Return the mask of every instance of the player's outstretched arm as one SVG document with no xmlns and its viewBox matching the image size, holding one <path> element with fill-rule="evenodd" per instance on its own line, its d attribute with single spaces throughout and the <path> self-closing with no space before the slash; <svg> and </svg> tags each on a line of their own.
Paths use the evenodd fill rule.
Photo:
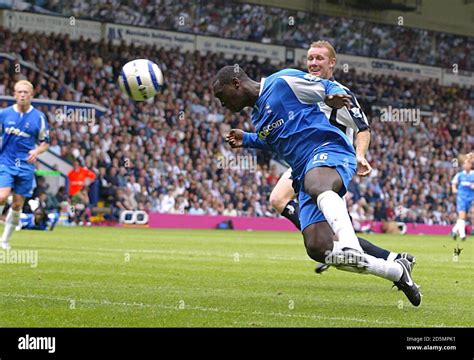
<svg viewBox="0 0 474 360">
<path fill-rule="evenodd" d="M 367 152 L 370 142 L 371 134 L 369 130 L 365 130 L 359 132 L 356 137 L 356 147 L 357 169 L 357 175 L 364 177 L 369 175 L 372 170 L 372 168 L 368 161 L 366 160 L 365 156 Z"/>
<path fill-rule="evenodd" d="M 262 149 L 262 150 L 271 151 L 271 148 L 262 140 L 258 136 L 258 134 L 254 133 L 245 132 L 239 129 L 232 129 L 226 137 L 225 140 L 232 148 L 241 148 L 239 147 Z"/>
</svg>

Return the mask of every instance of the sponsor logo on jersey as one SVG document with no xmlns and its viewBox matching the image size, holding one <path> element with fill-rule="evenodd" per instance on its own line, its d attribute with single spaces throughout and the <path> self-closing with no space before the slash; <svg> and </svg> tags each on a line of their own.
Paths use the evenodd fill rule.
<svg viewBox="0 0 474 360">
<path fill-rule="evenodd" d="M 261 140 L 263 140 L 267 138 L 270 135 L 271 131 L 281 126 L 285 123 L 284 119 L 280 119 L 275 122 L 269 125 L 265 126 L 259 131 L 258 135 Z"/>
<path fill-rule="evenodd" d="M 13 135 L 20 136 L 24 137 L 29 138 L 31 135 L 24 132 L 19 129 L 12 127 L 8 127 L 5 129 L 5 133 L 8 134 Z"/>
</svg>

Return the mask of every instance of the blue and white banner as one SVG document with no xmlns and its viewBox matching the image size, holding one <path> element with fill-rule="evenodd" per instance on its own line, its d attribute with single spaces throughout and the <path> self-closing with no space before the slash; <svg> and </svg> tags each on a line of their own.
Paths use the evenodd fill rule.
<svg viewBox="0 0 474 360">
<path fill-rule="evenodd" d="M 441 84 L 447 86 L 454 84 L 457 84 L 463 86 L 470 87 L 474 87 L 474 73 L 467 71 L 457 70 L 455 68 L 451 69 L 443 69 L 443 78 Z"/>
<path fill-rule="evenodd" d="M 107 41 L 111 41 L 115 44 L 118 44 L 123 41 L 128 44 L 132 43 L 137 45 L 141 44 L 152 45 L 156 45 L 157 47 L 172 48 L 178 47 L 182 51 L 194 51 L 195 47 L 195 35 L 184 33 L 175 32 L 131 26 L 111 24 L 107 23 L 105 26 L 105 37 Z"/>
<path fill-rule="evenodd" d="M 269 45 L 251 42 L 218 38 L 206 36 L 197 36 L 196 41 L 196 50 L 198 50 L 204 54 L 208 52 L 219 53 L 223 53 L 229 57 L 236 55 L 246 55 L 249 60 L 256 56 L 260 59 L 268 58 L 273 63 L 277 64 L 285 61 L 286 55 L 286 48 L 283 46 Z"/>
<path fill-rule="evenodd" d="M 100 22 L 83 20 L 72 17 L 64 17 L 45 15 L 23 12 L 4 10 L 2 18 L 3 20 L 3 26 L 13 31 L 17 31 L 21 29 L 28 32 L 41 32 L 59 34 L 68 34 L 71 39 L 78 39 L 82 37 L 98 42 L 102 39 L 102 26 Z"/>
</svg>

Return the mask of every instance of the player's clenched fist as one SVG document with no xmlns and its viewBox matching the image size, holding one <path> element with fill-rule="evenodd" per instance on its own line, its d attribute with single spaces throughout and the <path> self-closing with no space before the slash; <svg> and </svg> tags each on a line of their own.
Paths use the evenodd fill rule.
<svg viewBox="0 0 474 360">
<path fill-rule="evenodd" d="M 243 146 L 243 137 L 244 133 L 242 130 L 238 129 L 233 129 L 229 132 L 230 133 L 226 135 L 225 140 L 232 148 L 238 148 Z"/>
<path fill-rule="evenodd" d="M 324 100 L 326 104 L 330 107 L 335 109 L 339 109 L 345 106 L 349 108 L 353 107 L 352 106 L 351 96 L 350 95 L 340 94 L 336 94 L 332 95 L 327 95 Z"/>
<path fill-rule="evenodd" d="M 359 157 L 358 155 L 357 160 L 357 175 L 360 176 L 364 177 L 369 175 L 369 174 L 372 170 L 372 168 L 368 161 L 363 157 Z"/>
</svg>

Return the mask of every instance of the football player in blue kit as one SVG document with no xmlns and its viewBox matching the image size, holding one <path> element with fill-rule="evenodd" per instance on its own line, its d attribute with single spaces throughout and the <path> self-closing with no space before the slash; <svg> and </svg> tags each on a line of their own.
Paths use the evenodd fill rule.
<svg viewBox="0 0 474 360">
<path fill-rule="evenodd" d="M 421 302 L 419 287 L 412 279 L 410 265 L 406 259 L 399 259 L 392 261 L 376 258 L 362 251 L 342 198 L 346 191 L 349 183 L 356 171 L 357 163 L 354 148 L 345 134 L 331 123 L 317 104 L 323 101 L 330 107 L 338 109 L 350 105 L 350 97 L 338 84 L 295 69 L 283 69 L 258 82 L 249 78 L 243 69 L 236 65 L 223 67 L 217 74 L 213 84 L 214 93 L 224 106 L 236 113 L 248 106 L 253 108 L 251 119 L 264 149 L 274 152 L 286 161 L 292 168 L 293 187 L 298 195 L 300 207 L 300 220 L 305 246 L 308 254 L 313 260 L 329 264 L 341 270 L 372 274 L 392 281 L 407 297 L 414 306 L 418 306 Z M 332 238 L 335 234 L 337 241 Z"/>
<path fill-rule="evenodd" d="M 458 218 L 456 223 L 452 230 L 452 237 L 456 240 L 458 235 L 463 242 L 466 238 L 466 233 L 465 229 L 466 225 L 466 218 L 474 201 L 474 170 L 472 170 L 472 164 L 474 160 L 474 154 L 469 153 L 463 163 L 463 171 L 456 174 L 452 180 L 452 190 L 453 194 L 456 194 L 456 207 L 458 214 Z"/>
<path fill-rule="evenodd" d="M 19 80 L 14 87 L 15 104 L 0 111 L 0 124 L 2 135 L 2 145 L 0 151 L 0 215 L 3 211 L 8 198 L 13 192 L 13 201 L 6 217 L 5 226 L 1 240 L 2 249 L 6 250 L 10 248 L 10 238 L 13 231 L 18 224 L 25 199 L 32 196 L 34 185 L 34 164 L 40 154 L 47 150 L 49 146 L 49 129 L 47 120 L 44 114 L 31 105 L 34 91 L 33 86 L 29 81 Z"/>
<path fill-rule="evenodd" d="M 39 207 L 32 213 L 27 213 L 29 214 L 22 213 L 20 217 L 20 223 L 17 229 L 35 230 L 52 231 L 56 224 L 59 219 L 59 213 L 52 213 L 48 214 L 45 210 Z"/>
</svg>

